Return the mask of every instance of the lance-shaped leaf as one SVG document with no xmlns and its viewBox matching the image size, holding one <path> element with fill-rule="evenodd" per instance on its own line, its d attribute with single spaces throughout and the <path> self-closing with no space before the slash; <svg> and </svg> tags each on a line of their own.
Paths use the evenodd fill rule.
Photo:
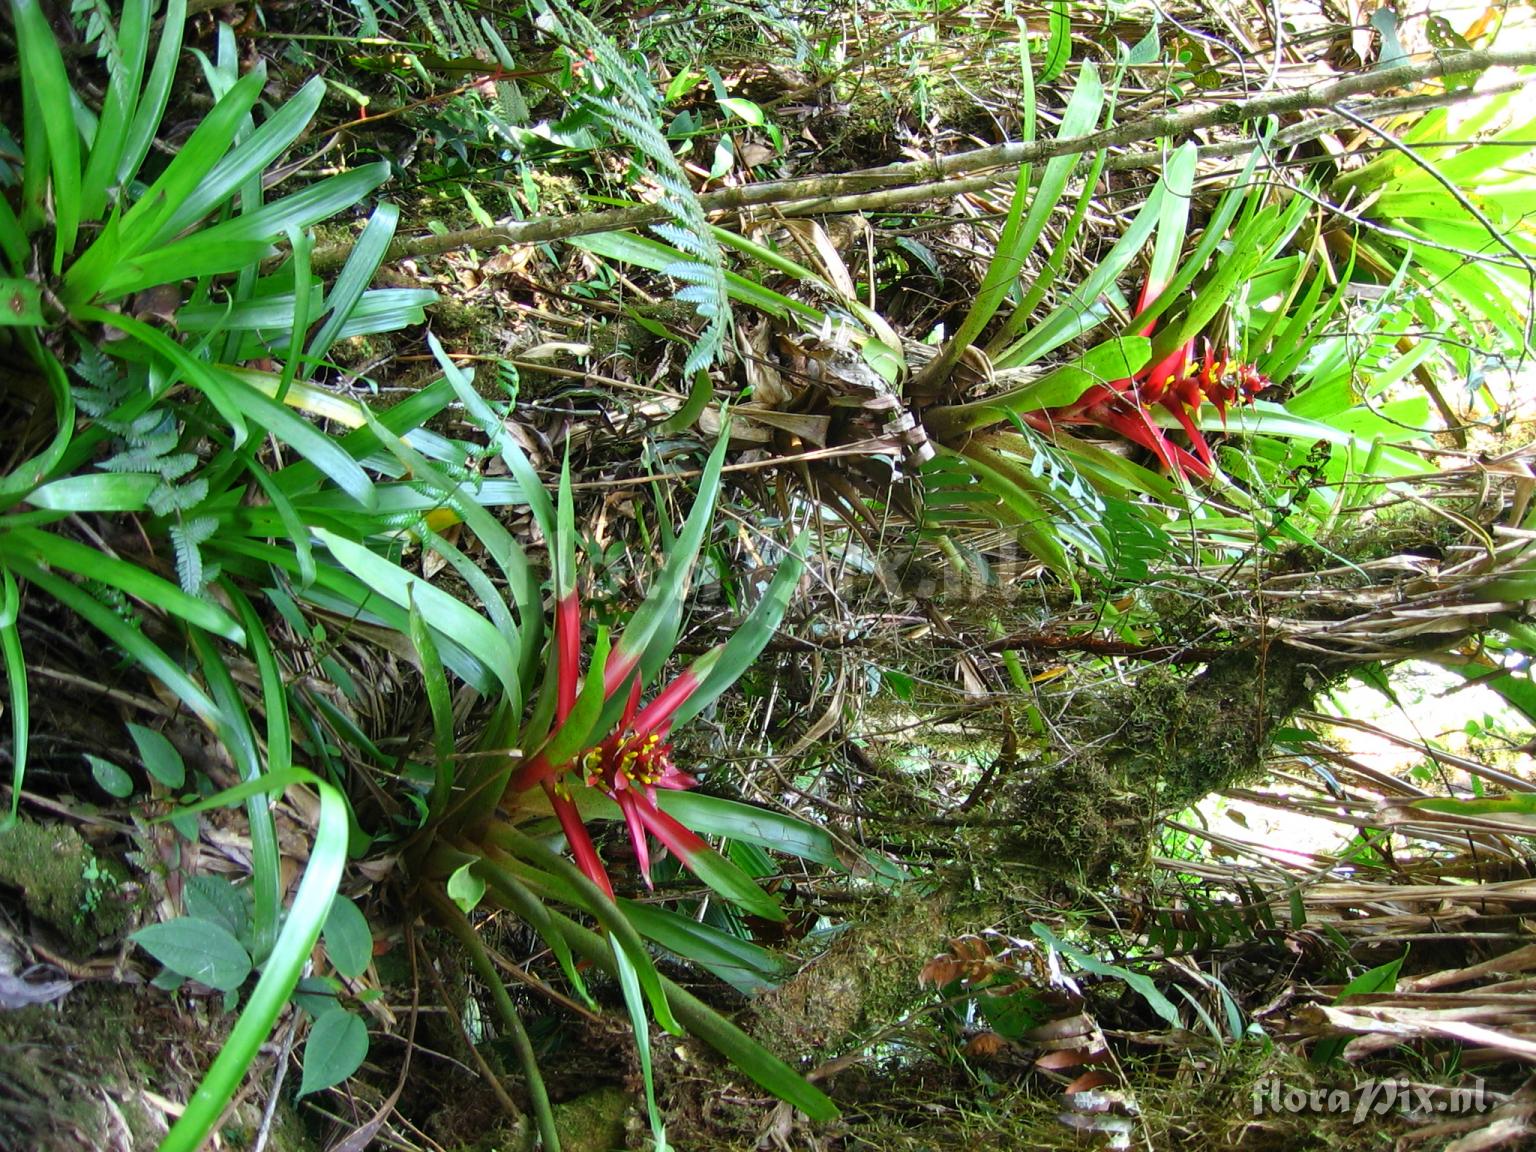
<svg viewBox="0 0 1536 1152">
<path fill-rule="evenodd" d="M 61 271 L 64 255 L 74 249 L 80 223 L 81 201 L 80 139 L 73 115 L 73 97 L 58 42 L 37 0 L 11 0 L 20 59 L 27 63 L 22 72 L 26 154 L 24 194 L 36 191 L 41 199 L 43 171 L 33 157 L 46 157 L 52 177 L 51 202 L 56 239 L 52 265 L 55 276 Z M 32 205 L 24 203 L 24 218 Z"/>
<path fill-rule="evenodd" d="M 670 719 L 671 726 L 681 726 L 708 707 L 755 662 L 775 632 L 799 583 L 810 538 L 808 533 L 802 533 L 781 562 L 769 587 L 754 610 L 719 651 L 719 658 L 711 666 L 701 670 L 697 661 L 691 669 L 700 682 L 698 688 L 677 706 Z"/>
<path fill-rule="evenodd" d="M 603 675 L 605 697 L 611 699 L 636 669 L 650 642 L 668 615 L 685 595 L 703 538 L 711 521 L 728 439 L 728 427 L 723 422 L 718 441 L 707 462 L 693 508 L 646 600 L 631 618 L 609 657 Z"/>
</svg>

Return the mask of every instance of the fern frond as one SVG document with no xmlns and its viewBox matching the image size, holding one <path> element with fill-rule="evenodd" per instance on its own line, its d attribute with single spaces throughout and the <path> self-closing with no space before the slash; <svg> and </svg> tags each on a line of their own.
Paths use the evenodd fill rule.
<svg viewBox="0 0 1536 1152">
<path fill-rule="evenodd" d="M 173 545 L 178 579 L 184 591 L 191 595 L 201 595 L 206 586 L 218 575 L 218 564 L 205 564 L 199 546 L 213 536 L 218 527 L 218 520 L 210 515 L 182 521 L 170 526 L 169 535 Z"/>
<path fill-rule="evenodd" d="M 538 24 L 575 52 L 576 45 L 593 61 L 587 72 L 593 86 L 583 99 L 583 105 L 637 152 L 663 194 L 657 205 L 669 218 L 651 227 L 655 234 L 692 260 L 674 263 L 663 270 L 665 274 L 684 283 L 674 297 L 691 305 L 706 324 L 683 366 L 684 375 L 690 378 L 716 361 L 724 352 L 731 316 L 722 252 L 694 191 L 659 126 L 660 110 L 654 87 L 642 67 L 638 65 L 584 15 L 564 0 L 533 0 L 542 15 Z"/>
</svg>

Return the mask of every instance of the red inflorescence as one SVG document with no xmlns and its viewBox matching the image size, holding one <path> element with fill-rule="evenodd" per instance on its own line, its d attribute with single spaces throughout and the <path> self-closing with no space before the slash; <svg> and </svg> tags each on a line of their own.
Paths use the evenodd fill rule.
<svg viewBox="0 0 1536 1152">
<path fill-rule="evenodd" d="M 1196 342 L 1193 338 L 1160 361 L 1146 366 L 1132 376 L 1092 387 L 1071 404 L 1026 415 L 1027 422 L 1044 431 L 1061 424 L 1093 424 L 1113 430 L 1151 451 L 1173 475 L 1209 477 L 1214 467 L 1214 457 L 1194 418 L 1208 401 L 1225 422 L 1228 407 L 1252 402 L 1271 382 L 1251 364 L 1235 362 L 1218 354 L 1206 340 L 1199 341 L 1200 354 L 1196 357 Z M 1174 416 L 1189 437 L 1190 450 L 1173 443 L 1150 415 L 1154 406 L 1161 406 Z M 1150 283 L 1143 291 L 1136 311 L 1142 312 L 1154 294 Z M 1142 334 L 1151 336 L 1152 324 Z"/>
</svg>

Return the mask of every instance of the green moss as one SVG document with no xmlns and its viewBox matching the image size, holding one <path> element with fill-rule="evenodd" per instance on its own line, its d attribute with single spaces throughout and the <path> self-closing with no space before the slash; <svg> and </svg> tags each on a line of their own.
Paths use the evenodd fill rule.
<svg viewBox="0 0 1536 1152">
<path fill-rule="evenodd" d="M 71 991 L 58 1006 L 37 1006 L 0 1014 L 0 1101 L 0 1148 L 29 1148 L 44 1152 L 104 1148 L 153 1147 L 165 1133 L 162 1113 L 145 1098 L 144 1090 L 151 1087 L 163 1094 L 176 1096 L 178 1089 L 163 1082 L 165 1072 L 156 1070 L 157 1057 L 135 1051 L 135 1042 L 156 1035 L 160 1029 L 145 1027 L 136 1015 L 146 1003 L 144 991 L 102 984 L 81 984 Z"/>
<path fill-rule="evenodd" d="M 626 1122 L 634 1102 L 630 1094 L 620 1088 L 611 1086 L 598 1089 L 555 1106 L 553 1112 L 563 1152 L 612 1152 L 626 1147 Z"/>
<path fill-rule="evenodd" d="M 1106 878 L 1112 869 L 1144 863 L 1160 816 L 1197 802 L 1209 794 L 1259 776 L 1270 737 L 1325 682 L 1320 672 L 1278 647 L 1265 654 L 1244 649 L 1219 658 L 1198 674 L 1155 668 L 1144 669 L 1132 685 L 1096 695 L 1092 708 L 1074 728 L 1074 747 L 1068 758 L 1023 777 L 1001 800 L 1010 826 L 999 844 L 1001 857 L 1092 882 Z"/>
<path fill-rule="evenodd" d="M 1009 820 L 998 846 L 998 858 L 1071 880 L 1106 876 L 1112 868 L 1141 865 L 1149 851 L 1156 810 L 1145 795 L 1126 788 L 1122 778 L 1088 755 L 1039 769 L 1026 777 L 1008 793 L 1005 807 Z"/>
<path fill-rule="evenodd" d="M 6 832 L 0 832 L 0 883 L 20 890 L 28 911 L 60 934 L 73 948 L 94 952 L 103 942 L 115 940 L 125 927 L 129 908 L 119 891 L 122 870 L 108 861 L 99 860 L 73 827 L 64 824 L 44 825 L 23 819 Z"/>
<path fill-rule="evenodd" d="M 932 898 L 898 898 L 850 919 L 848 926 L 823 953 L 808 963 L 796 976 L 756 1000 L 750 1032 L 785 1060 L 824 1059 L 868 1038 L 869 1034 L 899 1018 L 922 993 L 915 978 L 922 965 L 943 947 L 948 934 L 944 901 Z"/>
</svg>

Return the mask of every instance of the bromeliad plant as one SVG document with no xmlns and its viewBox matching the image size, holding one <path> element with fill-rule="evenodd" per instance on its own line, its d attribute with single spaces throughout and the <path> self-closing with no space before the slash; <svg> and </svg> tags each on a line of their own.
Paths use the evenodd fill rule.
<svg viewBox="0 0 1536 1152">
<path fill-rule="evenodd" d="M 666 685 L 643 709 L 639 706 L 646 683 L 668 659 L 676 638 L 679 610 L 717 492 L 725 438 L 723 434 L 705 469 L 702 490 L 645 603 L 613 644 L 601 630 L 584 679 L 580 663 L 582 611 L 574 557 L 574 529 L 568 461 L 562 473 L 555 539 L 556 606 L 553 651 L 554 703 L 552 732 L 540 735 L 546 716 L 538 713 L 524 740 L 534 751 L 513 773 L 503 803 L 516 810 L 523 794 L 539 787 L 548 798 L 581 870 L 611 897 L 614 891 L 572 793 L 573 787 L 591 789 L 615 804 L 626 822 L 643 881 L 651 887 L 650 839 L 652 835 L 692 871 L 726 897 L 743 897 L 742 880 L 700 837 L 659 806 L 657 789 L 680 791 L 695 788 L 697 781 L 674 764 L 668 739 L 672 728 L 702 711 L 753 662 L 776 627 L 802 568 L 803 539 L 788 556 L 758 609 L 733 639 L 704 653 Z M 749 881 L 748 899 L 758 903 L 757 887 Z"/>
<path fill-rule="evenodd" d="M 659 976 L 647 940 L 747 991 L 768 987 L 780 971 L 778 959 L 746 936 L 668 909 L 622 899 L 602 863 L 586 822 L 618 818 L 627 823 L 648 881 L 652 834 L 704 883 L 716 903 L 775 921 L 785 916 L 777 902 L 735 861 L 766 847 L 839 868 L 836 849 L 824 829 L 740 803 L 685 791 L 694 780 L 672 764 L 665 744 L 670 733 L 716 699 L 754 661 L 777 626 L 801 574 L 804 543 L 791 548 L 751 614 L 725 643 L 697 659 L 642 708 L 638 704 L 673 655 L 693 570 L 710 525 L 727 447 L 723 435 L 702 470 L 697 498 L 643 602 L 615 641 L 599 626 L 584 676 L 574 508 L 568 467 L 562 470 L 557 506 L 498 412 L 429 336 L 445 377 L 425 392 L 449 391 L 498 453 L 550 549 L 555 623 L 547 628 L 540 580 L 522 546 L 476 498 L 475 482 L 457 481 L 388 423 L 400 408 L 371 419 L 365 429 L 441 508 L 462 521 L 505 579 L 501 587 L 421 517 L 361 544 L 330 528 L 316 532 L 347 580 L 324 564 L 309 595 L 322 606 L 352 582 L 373 597 L 361 609 L 410 635 L 423 674 L 434 730 L 422 827 L 404 849 L 426 903 L 459 939 L 491 990 L 504 1028 L 517 1048 L 545 1147 L 558 1148 L 552 1114 L 518 1012 L 468 916 L 483 899 L 510 910 L 544 938 L 576 994 L 589 998 L 576 955 L 616 978 L 634 1028 L 659 1148 L 664 1142 L 649 1070 L 648 1021 L 701 1037 L 765 1087 L 815 1118 L 837 1114 L 826 1097 L 713 1010 Z M 408 540 L 451 563 L 474 594 L 469 601 L 450 596 L 398 562 Z M 489 719 L 468 749 L 458 746 L 449 668 L 492 703 Z M 730 849 L 718 852 L 703 837 L 723 836 Z M 572 913 L 597 923 L 601 936 L 579 923 Z"/>
</svg>

